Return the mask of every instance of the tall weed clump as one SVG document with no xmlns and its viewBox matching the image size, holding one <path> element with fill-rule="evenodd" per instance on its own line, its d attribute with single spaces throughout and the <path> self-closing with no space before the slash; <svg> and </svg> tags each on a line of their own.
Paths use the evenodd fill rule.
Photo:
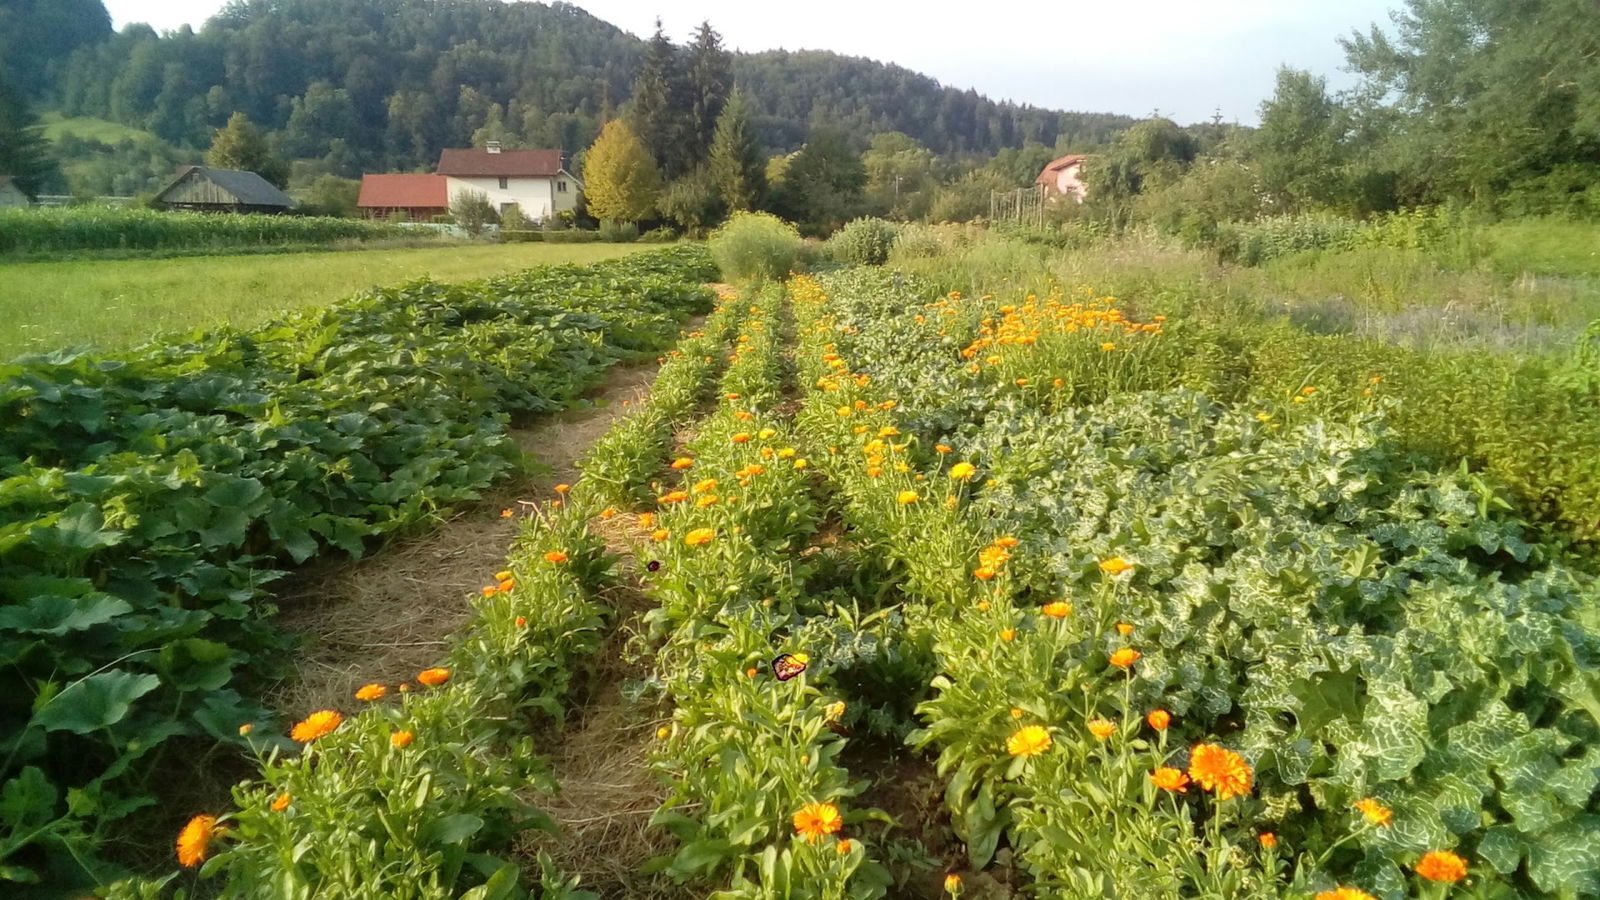
<svg viewBox="0 0 1600 900">
<path fill-rule="evenodd" d="M 714 232 L 708 242 L 710 253 L 726 279 L 779 280 L 792 270 L 802 251 L 802 240 L 794 226 L 771 214 L 745 212 L 736 214 Z"/>
<path fill-rule="evenodd" d="M 827 241 L 826 248 L 830 256 L 842 262 L 859 265 L 881 265 L 886 264 L 902 228 L 895 223 L 876 217 L 863 217 L 851 221 Z"/>
</svg>

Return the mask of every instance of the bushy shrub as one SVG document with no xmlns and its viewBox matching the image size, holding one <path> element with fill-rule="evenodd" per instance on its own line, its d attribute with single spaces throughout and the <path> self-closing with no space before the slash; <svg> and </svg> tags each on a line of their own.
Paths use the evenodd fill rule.
<svg viewBox="0 0 1600 900">
<path fill-rule="evenodd" d="M 502 243 L 523 243 L 542 242 L 545 238 L 544 233 L 536 230 L 510 230 L 502 228 L 499 234 L 499 238 Z"/>
<path fill-rule="evenodd" d="M 639 237 L 638 227 L 635 223 L 629 222 L 620 223 L 608 220 L 601 222 L 598 232 L 600 241 L 612 243 L 631 243 L 637 241 Z"/>
<path fill-rule="evenodd" d="M 601 241 L 602 237 L 599 232 L 574 229 L 565 230 L 547 231 L 543 233 L 543 240 L 548 243 L 593 243 Z"/>
<path fill-rule="evenodd" d="M 794 226 L 768 213 L 737 213 L 709 237 L 709 249 L 726 279 L 781 279 L 793 268 L 802 251 L 802 240 Z"/>
<path fill-rule="evenodd" d="M 899 234 L 900 226 L 880 218 L 864 217 L 852 221 L 828 240 L 826 245 L 828 253 L 838 261 L 861 265 L 882 265 L 887 262 L 892 248 Z"/>
<path fill-rule="evenodd" d="M 679 236 L 676 230 L 669 226 L 660 226 L 642 234 L 639 238 L 639 242 L 652 243 L 669 243 L 676 240 Z"/>
<path fill-rule="evenodd" d="M 891 248 L 891 260 L 936 258 L 942 251 L 943 247 L 934 230 L 929 225 L 913 224 L 901 227 Z"/>
</svg>

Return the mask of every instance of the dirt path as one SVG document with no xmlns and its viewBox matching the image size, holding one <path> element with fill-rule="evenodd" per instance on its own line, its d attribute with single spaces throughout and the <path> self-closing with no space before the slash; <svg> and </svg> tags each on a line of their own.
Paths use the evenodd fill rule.
<svg viewBox="0 0 1600 900">
<path fill-rule="evenodd" d="M 308 565 L 280 583 L 276 625 L 307 640 L 296 656 L 297 676 L 268 694 L 268 703 L 290 717 L 347 704 L 356 689 L 369 682 L 400 683 L 437 661 L 446 649 L 450 635 L 464 626 L 471 614 L 470 597 L 501 567 L 520 527 L 515 519 L 502 519 L 500 510 L 545 501 L 555 484 L 576 480 L 575 464 L 593 442 L 647 393 L 659 366 L 652 362 L 617 366 L 580 406 L 539 420 L 530 428 L 511 431 L 521 447 L 551 469 L 548 475 L 515 479 L 490 489 L 480 501 L 455 507 L 437 528 L 421 536 L 397 542 L 359 560 L 330 560 Z"/>
</svg>

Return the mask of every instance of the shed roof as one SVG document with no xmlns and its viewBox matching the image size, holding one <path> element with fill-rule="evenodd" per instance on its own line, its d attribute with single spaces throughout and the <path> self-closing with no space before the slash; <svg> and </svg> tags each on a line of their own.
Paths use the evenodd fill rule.
<svg viewBox="0 0 1600 900">
<path fill-rule="evenodd" d="M 239 204 L 251 206 L 271 206 L 288 208 L 293 205 L 293 199 L 256 173 L 203 166 L 185 166 L 180 169 L 178 177 L 155 198 L 160 200 L 177 185 L 192 177 L 209 181 L 234 197 Z"/>
<path fill-rule="evenodd" d="M 1089 158 L 1087 154 L 1071 154 L 1059 158 L 1047 164 L 1036 179 L 1036 183 L 1043 184 L 1055 184 L 1055 174 L 1074 165 L 1079 164 Z"/>
<path fill-rule="evenodd" d="M 494 153 L 484 149 L 444 149 L 441 154 L 436 174 L 447 176 L 468 177 L 553 177 L 562 171 L 561 150 L 506 150 Z"/>
<path fill-rule="evenodd" d="M 441 175 L 427 174 L 365 174 L 362 179 L 357 206 L 364 208 L 445 208 L 449 207 L 447 178 Z"/>
</svg>

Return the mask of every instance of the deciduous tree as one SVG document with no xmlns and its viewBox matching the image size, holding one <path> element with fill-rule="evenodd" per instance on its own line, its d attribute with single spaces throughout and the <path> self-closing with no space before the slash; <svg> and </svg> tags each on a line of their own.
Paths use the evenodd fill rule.
<svg viewBox="0 0 1600 900">
<path fill-rule="evenodd" d="M 623 222 L 637 222 L 648 218 L 655 213 L 661 186 L 661 175 L 652 156 L 624 120 L 614 120 L 607 124 L 586 154 L 584 167 L 586 200 L 589 214 L 599 219 Z"/>
<path fill-rule="evenodd" d="M 236 112 L 230 117 L 226 126 L 217 132 L 207 156 L 207 163 L 215 167 L 255 172 L 281 189 L 287 182 L 288 166 L 273 155 L 264 136 L 243 112 Z"/>
</svg>

